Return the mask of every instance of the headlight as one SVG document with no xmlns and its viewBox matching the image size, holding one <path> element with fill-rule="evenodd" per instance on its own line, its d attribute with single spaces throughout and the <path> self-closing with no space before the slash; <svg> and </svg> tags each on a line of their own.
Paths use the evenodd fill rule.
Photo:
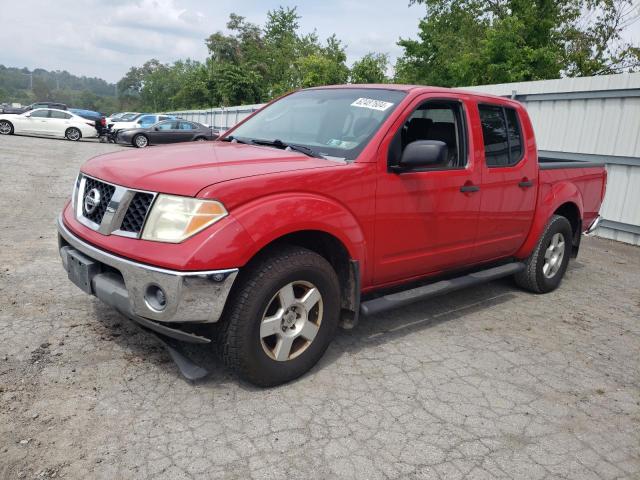
<svg viewBox="0 0 640 480">
<path fill-rule="evenodd" d="M 219 202 L 171 195 L 159 194 L 154 203 L 147 219 L 142 235 L 142 239 L 162 242 L 177 243 L 181 242 L 226 216 L 228 213 L 223 205 Z"/>
</svg>

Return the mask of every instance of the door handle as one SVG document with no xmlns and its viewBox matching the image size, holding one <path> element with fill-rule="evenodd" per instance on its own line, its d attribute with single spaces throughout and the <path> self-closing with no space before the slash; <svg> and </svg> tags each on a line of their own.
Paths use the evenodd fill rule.
<svg viewBox="0 0 640 480">
<path fill-rule="evenodd" d="M 518 186 L 522 188 L 528 188 L 533 186 L 533 182 L 532 181 L 525 178 L 526 179 L 524 179 L 518 183 Z"/>
<path fill-rule="evenodd" d="M 460 192 L 465 193 L 471 193 L 476 192 L 480 190 L 480 187 L 475 185 L 467 185 L 465 184 L 464 186 L 460 187 Z"/>
</svg>

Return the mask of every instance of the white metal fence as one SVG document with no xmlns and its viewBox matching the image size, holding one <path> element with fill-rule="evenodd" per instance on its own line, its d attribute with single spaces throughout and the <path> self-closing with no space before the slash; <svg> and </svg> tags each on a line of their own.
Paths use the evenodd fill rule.
<svg viewBox="0 0 640 480">
<path fill-rule="evenodd" d="M 525 104 L 533 122 L 539 149 L 544 156 L 551 158 L 579 160 L 598 160 L 606 162 L 608 173 L 607 193 L 601 211 L 604 220 L 596 233 L 603 237 L 640 245 L 640 73 L 515 83 L 469 87 L 470 90 L 516 98 Z M 225 130 L 263 106 L 259 104 L 215 109 L 167 112 Z"/>
<path fill-rule="evenodd" d="M 253 105 L 248 105 L 219 108 L 214 108 L 203 110 L 186 110 L 165 112 L 168 114 L 175 115 L 187 120 L 196 121 L 220 130 L 227 130 L 246 117 L 263 106 L 265 104 L 257 104 Z"/>
</svg>

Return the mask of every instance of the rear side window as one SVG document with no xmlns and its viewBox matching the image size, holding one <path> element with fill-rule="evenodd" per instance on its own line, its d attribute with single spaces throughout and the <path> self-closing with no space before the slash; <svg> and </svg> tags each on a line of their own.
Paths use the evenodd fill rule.
<svg viewBox="0 0 640 480">
<path fill-rule="evenodd" d="M 194 124 L 186 122 L 180 122 L 179 127 L 179 129 L 184 130 L 195 130 L 196 128 Z"/>
<path fill-rule="evenodd" d="M 73 117 L 69 114 L 64 112 L 53 110 L 51 110 L 51 118 L 62 119 L 69 119 Z"/>
<path fill-rule="evenodd" d="M 485 162 L 488 167 L 498 167 L 511 166 L 517 164 L 522 157 L 523 152 L 522 137 L 517 114 L 514 109 L 491 105 L 479 105 L 479 109 L 482 128 L 485 151 Z"/>
</svg>

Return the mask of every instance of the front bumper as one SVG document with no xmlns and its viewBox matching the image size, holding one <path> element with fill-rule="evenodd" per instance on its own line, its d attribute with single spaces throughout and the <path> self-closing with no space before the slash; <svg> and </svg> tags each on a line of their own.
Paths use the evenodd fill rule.
<svg viewBox="0 0 640 480">
<path fill-rule="evenodd" d="M 186 272 L 170 270 L 139 263 L 109 253 L 85 242 L 69 231 L 60 216 L 57 221 L 59 249 L 65 270 L 70 271 L 70 263 L 80 258 L 86 264 L 90 266 L 86 271 L 86 285 L 79 287 L 131 318 L 137 317 L 164 322 L 178 322 L 211 323 L 219 320 L 233 283 L 238 273 L 238 269 Z M 164 292 L 165 302 L 161 308 L 154 300 L 153 293 L 159 288 Z"/>
</svg>

